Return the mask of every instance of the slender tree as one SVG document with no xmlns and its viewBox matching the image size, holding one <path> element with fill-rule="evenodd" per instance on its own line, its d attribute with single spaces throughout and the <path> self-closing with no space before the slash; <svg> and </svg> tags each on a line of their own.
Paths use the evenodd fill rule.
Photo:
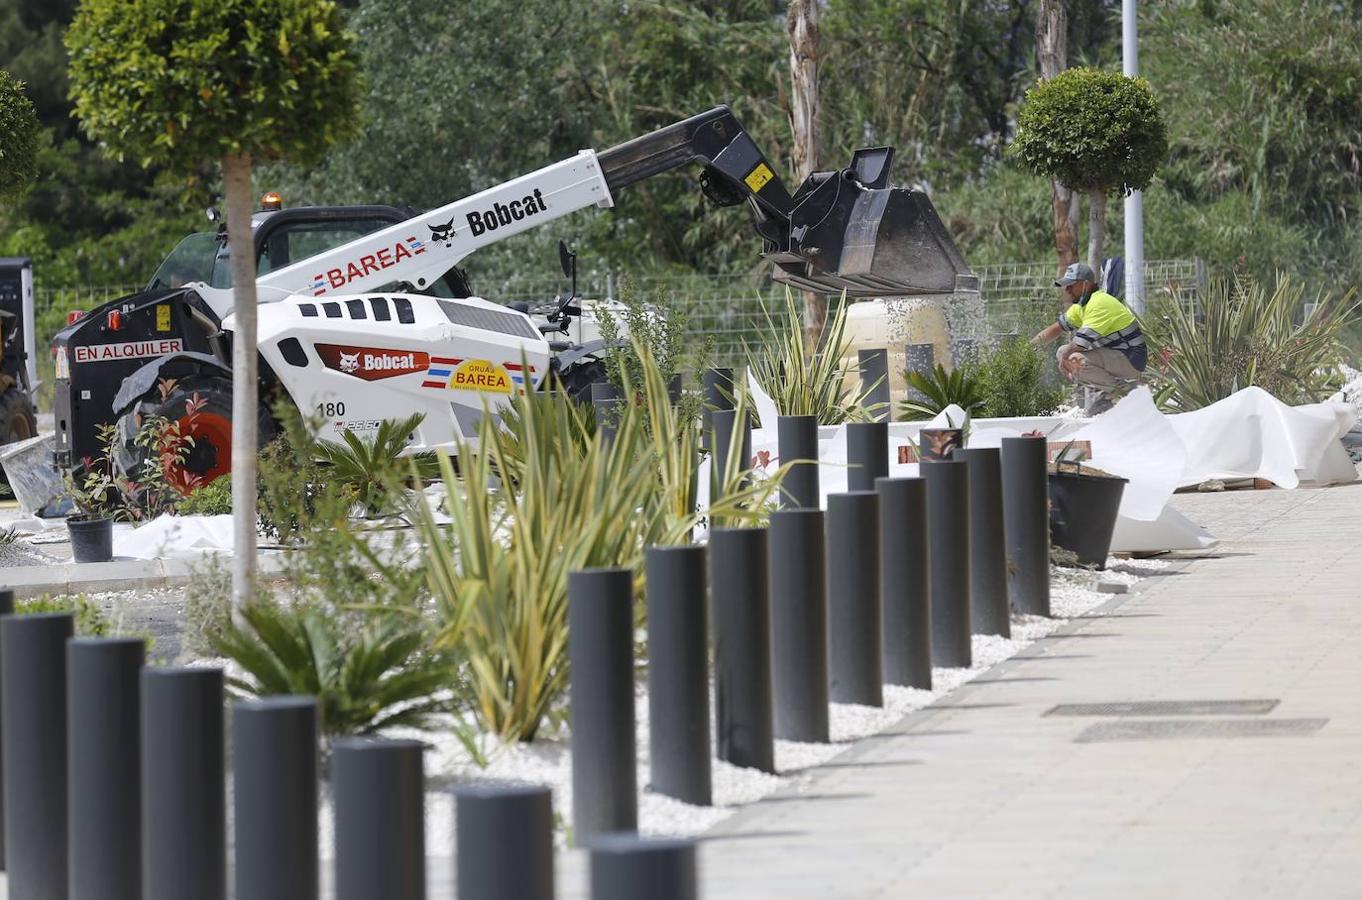
<svg viewBox="0 0 1362 900">
<path fill-rule="evenodd" d="M 0 69 L 0 201 L 15 197 L 36 175 L 37 138 L 39 130 L 39 123 L 34 106 L 25 93 L 25 84 Z"/>
<path fill-rule="evenodd" d="M 792 158 L 795 167 L 796 187 L 817 168 L 821 149 L 818 73 L 819 59 L 819 35 L 818 26 L 819 0 L 791 0 L 787 7 L 786 26 L 790 50 L 789 60 L 791 80 L 790 118 L 793 135 Z M 804 320 L 806 344 L 811 353 L 822 332 L 826 316 L 826 302 L 823 295 L 813 292 L 804 292 Z"/>
<path fill-rule="evenodd" d="M 1088 263 L 1098 272 L 1103 252 L 1107 197 L 1145 189 L 1168 154 L 1167 128 L 1152 90 L 1144 79 L 1093 68 L 1073 68 L 1029 89 L 1017 118 L 1017 133 L 1009 152 L 1034 174 L 1057 180 L 1073 190 L 1089 194 L 1089 230 Z"/>
<path fill-rule="evenodd" d="M 186 168 L 219 159 L 223 176 L 234 297 L 233 360 L 232 488 L 234 523 L 233 600 L 241 604 L 252 594 L 256 569 L 256 507 L 258 376 L 256 340 L 256 271 L 251 226 L 251 172 L 254 162 L 284 158 L 307 163 L 353 130 L 358 89 L 351 35 L 344 30 L 341 12 L 332 0 L 82 0 L 65 38 L 70 57 L 71 95 L 84 130 L 117 157 L 132 156 L 146 166 L 156 164 Z"/>
<path fill-rule="evenodd" d="M 1040 79 L 1052 79 L 1068 68 L 1068 19 L 1064 0 L 1040 0 L 1037 9 L 1036 38 L 1036 54 Z M 1051 179 L 1052 218 L 1054 226 L 1054 239 L 1059 273 L 1078 259 L 1077 236 L 1080 209 L 1080 195 L 1056 179 Z"/>
</svg>

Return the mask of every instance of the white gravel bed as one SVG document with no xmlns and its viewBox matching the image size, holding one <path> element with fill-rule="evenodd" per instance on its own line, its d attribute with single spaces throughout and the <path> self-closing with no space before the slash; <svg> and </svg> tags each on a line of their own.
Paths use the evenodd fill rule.
<svg viewBox="0 0 1362 900">
<path fill-rule="evenodd" d="M 831 744 L 775 741 L 777 776 L 712 759 L 713 807 L 692 806 L 648 791 L 649 749 L 648 697 L 641 683 L 636 694 L 637 782 L 639 789 L 639 828 L 643 834 L 689 836 L 701 834 L 746 805 L 785 788 L 798 789 L 810 779 L 810 770 L 842 753 L 860 739 L 889 728 L 911 712 L 930 704 L 1063 625 L 1065 620 L 1085 614 L 1112 598 L 1094 589 L 1098 580 L 1120 575 L 1123 583 L 1170 564 L 1160 560 L 1112 560 L 1108 572 L 1053 568 L 1050 599 L 1054 618 L 1013 616 L 1012 637 L 974 636 L 973 643 L 974 666 L 967 669 L 934 669 L 932 691 L 885 685 L 883 708 L 836 703 L 830 707 Z M 543 737 L 530 744 L 506 744 L 486 736 L 480 746 L 489 763 L 481 769 L 451 729 L 439 733 L 393 732 L 392 737 L 414 737 L 427 741 L 427 852 L 435 857 L 452 854 L 454 838 L 454 809 L 449 787 L 461 783 L 484 780 L 548 785 L 553 793 L 557 843 L 566 846 L 571 809 L 571 745 L 567 736 Z M 320 848 L 325 859 L 333 856 L 333 829 L 330 798 L 323 787 Z"/>
</svg>

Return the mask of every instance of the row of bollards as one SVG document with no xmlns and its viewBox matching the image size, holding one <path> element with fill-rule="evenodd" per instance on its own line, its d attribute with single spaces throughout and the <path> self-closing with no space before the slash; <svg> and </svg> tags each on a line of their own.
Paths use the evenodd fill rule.
<svg viewBox="0 0 1362 900">
<path fill-rule="evenodd" d="M 220 668 L 147 668 L 142 640 L 74 638 L 71 615 L 0 616 L 0 724 L 5 752 L 2 775 L 9 896 L 34 900 L 222 900 L 228 896 L 227 785 L 224 676 Z M 319 709 L 313 697 L 285 696 L 235 702 L 231 709 L 233 828 L 235 896 L 263 900 L 319 900 L 321 884 L 318 843 Z M 424 900 L 426 893 L 424 746 L 418 741 L 347 738 L 334 741 L 330 762 L 335 815 L 335 897 L 339 900 Z M 553 900 L 553 819 L 548 787 L 471 786 L 456 789 L 458 896 L 483 900 Z M 695 900 L 695 850 L 691 843 L 607 835 L 591 846 L 593 898 L 615 900 L 645 896 L 668 900 Z M 633 751 L 589 739 L 608 711 L 592 707 L 594 690 L 618 678 L 621 659 L 601 661 L 596 672 L 574 656 L 574 716 L 584 713 L 576 756 L 598 753 L 595 762 L 622 784 L 610 813 L 633 807 Z M 574 574 L 578 628 L 588 644 L 606 648 L 632 636 L 631 583 L 610 571 Z M 622 596 L 625 618 L 596 616 Z M 632 688 L 613 701 L 632 706 Z M 629 677 L 633 659 L 626 653 L 622 668 Z"/>
<path fill-rule="evenodd" d="M 1012 494 L 1033 494 L 1038 483 L 1042 509 L 1046 478 L 1042 439 L 1005 440 L 1003 449 L 959 450 L 955 459 L 923 464 L 921 478 L 887 478 L 888 436 L 885 423 L 850 424 L 848 462 L 869 487 L 828 496 L 826 513 L 818 508 L 817 466 L 795 464 L 815 476 L 787 492 L 767 527 L 710 527 L 708 546 L 651 547 L 646 554 L 649 661 L 647 677 L 651 790 L 694 804 L 712 803 L 711 743 L 720 761 L 774 773 L 774 740 L 829 741 L 829 702 L 883 706 L 885 684 L 931 689 L 933 666 L 969 667 L 973 634 L 1009 634 L 1009 592 L 1027 583 L 1012 573 L 1048 572 L 1048 553 L 1042 541 L 1038 559 L 1013 560 L 1004 518 Z M 574 841 L 587 841 L 637 827 L 632 620 L 634 572 L 618 569 L 572 573 L 569 586 L 574 811 Z M 782 462 L 817 459 L 818 433 L 812 417 L 782 417 L 778 423 Z M 749 452 L 750 429 L 730 411 L 712 412 L 714 466 L 721 467 L 732 454 Z M 711 652 L 713 669 L 712 706 L 709 682 Z"/>
</svg>

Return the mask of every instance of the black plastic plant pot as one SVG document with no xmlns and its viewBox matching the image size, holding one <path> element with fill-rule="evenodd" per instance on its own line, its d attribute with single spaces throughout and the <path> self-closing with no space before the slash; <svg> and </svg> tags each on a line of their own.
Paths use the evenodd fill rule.
<svg viewBox="0 0 1362 900">
<path fill-rule="evenodd" d="M 951 459 L 953 451 L 957 448 L 964 446 L 964 430 L 960 428 L 924 428 L 919 431 L 919 457 L 921 461 L 938 461 Z"/>
<path fill-rule="evenodd" d="M 112 559 L 112 518 L 78 516 L 69 517 L 67 521 L 74 561 L 78 563 L 105 562 Z"/>
<path fill-rule="evenodd" d="M 1094 475 L 1060 469 L 1049 473 L 1050 509 L 1050 531 L 1053 544 L 1074 552 L 1080 564 L 1104 568 L 1110 549 L 1118 513 L 1127 479 L 1106 475 Z"/>
</svg>

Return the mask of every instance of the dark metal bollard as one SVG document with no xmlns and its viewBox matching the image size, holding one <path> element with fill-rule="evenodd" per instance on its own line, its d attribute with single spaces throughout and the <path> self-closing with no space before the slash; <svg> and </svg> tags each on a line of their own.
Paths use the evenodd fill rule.
<svg viewBox="0 0 1362 900">
<path fill-rule="evenodd" d="M 1007 563 L 1004 541 L 1003 507 L 1000 453 L 997 448 L 957 449 L 953 452 L 954 459 L 963 459 L 968 465 L 970 525 L 971 595 L 971 625 L 973 633 L 1010 637 L 1010 623 L 1007 578 Z"/>
<path fill-rule="evenodd" d="M 346 738 L 334 741 L 331 768 L 335 816 L 335 900 L 426 900 L 423 756 L 424 746 L 420 741 Z"/>
<path fill-rule="evenodd" d="M 829 495 L 826 523 L 830 652 L 830 696 L 833 701 L 874 706 L 883 705 L 882 656 L 882 619 L 880 589 L 880 547 L 878 497 L 872 490 Z"/>
<path fill-rule="evenodd" d="M 860 422 L 846 424 L 847 460 L 848 465 L 847 484 L 848 491 L 857 492 L 873 491 L 875 479 L 888 476 L 888 431 L 886 422 Z"/>
<path fill-rule="evenodd" d="M 828 618 L 824 524 L 824 513 L 817 508 L 777 510 L 771 514 L 769 531 L 770 549 L 770 585 L 774 687 L 774 734 L 781 739 L 808 742 L 829 742 Z"/>
<path fill-rule="evenodd" d="M 226 893 L 226 816 L 225 812 L 223 674 L 221 669 L 144 668 L 141 677 L 142 725 L 142 784 L 144 900 L 224 900 Z"/>
<path fill-rule="evenodd" d="M 703 398 L 702 417 L 702 440 L 710 447 L 711 419 L 713 410 L 730 410 L 734 409 L 735 391 L 734 369 L 723 367 L 713 367 L 704 369 L 701 377 Z"/>
<path fill-rule="evenodd" d="M 876 482 L 880 506 L 881 588 L 883 618 L 883 667 L 885 683 L 929 690 L 932 686 L 930 566 L 928 554 L 927 499 L 926 481 L 921 478 L 880 478 Z"/>
<path fill-rule="evenodd" d="M 0 871 L 5 870 L 4 829 L 4 817 L 3 813 L 4 805 L 3 777 L 0 777 Z M 13 614 L 15 598 L 13 589 L 3 588 L 0 592 L 0 616 Z M 3 715 L 0 713 L 0 772 L 3 772 L 3 747 L 2 730 Z"/>
<path fill-rule="evenodd" d="M 711 457 L 712 499 L 722 495 L 731 454 L 737 453 L 736 468 L 740 473 L 749 469 L 752 455 L 750 426 L 745 416 L 735 435 L 738 412 L 734 410 L 716 410 L 711 415 L 713 453 Z M 738 438 L 738 446 L 734 447 L 734 437 Z"/>
<path fill-rule="evenodd" d="M 798 460 L 811 461 L 794 465 L 783 479 L 781 504 L 782 508 L 806 508 L 817 509 L 821 506 L 820 483 L 818 463 L 819 454 L 817 421 L 815 415 L 801 416 L 779 416 L 777 422 L 778 459 L 781 465 Z"/>
<path fill-rule="evenodd" d="M 550 788 L 542 786 L 474 784 L 456 788 L 456 835 L 457 897 L 475 900 L 554 900 L 554 879 L 553 815 Z"/>
<path fill-rule="evenodd" d="M 1048 483 L 1046 456 L 1047 442 L 1043 437 L 1002 438 L 1001 457 L 1005 550 L 1007 556 L 1009 595 L 1013 609 L 1020 613 L 1045 616 L 1050 616 L 1050 585 Z"/>
<path fill-rule="evenodd" d="M 0 619 L 0 663 L 3 667 L 0 706 L 3 715 L 5 835 L 9 895 L 26 900 L 65 900 L 68 896 L 68 813 L 65 646 L 73 633 L 73 617 L 68 614 L 8 615 Z"/>
<path fill-rule="evenodd" d="M 682 839 L 639 838 L 629 835 L 612 835 L 593 842 L 590 855 L 591 900 L 698 900 L 698 884 L 695 843 Z"/>
<path fill-rule="evenodd" d="M 858 359 L 862 392 L 867 392 L 865 399 L 869 406 L 879 405 L 879 410 L 874 414 L 876 421 L 887 422 L 892 420 L 892 411 L 890 405 L 891 395 L 888 368 L 888 349 L 862 349 L 858 351 Z"/>
<path fill-rule="evenodd" d="M 969 493 L 968 463 L 956 460 L 924 462 L 921 466 L 927 482 L 931 589 L 932 657 L 934 665 L 946 667 L 969 667 L 972 663 L 970 611 Z"/>
<path fill-rule="evenodd" d="M 648 683 L 650 734 L 650 786 L 653 791 L 694 805 L 709 806 L 712 802 L 708 653 L 708 612 L 706 552 L 702 545 L 655 547 L 646 549 L 648 646 Z"/>
<path fill-rule="evenodd" d="M 771 631 L 766 528 L 716 528 L 711 530 L 709 543 L 711 602 L 714 641 L 716 741 L 719 758 L 739 766 L 775 773 L 772 695 Z"/>
<path fill-rule="evenodd" d="M 633 671 L 633 573 L 626 569 L 595 569 L 568 573 L 568 631 L 570 674 L 570 715 L 572 740 L 573 838 L 578 845 L 599 834 L 637 829 L 636 740 Z"/>
<path fill-rule="evenodd" d="M 278 696 L 235 703 L 233 719 L 234 822 L 237 896 L 254 900 L 316 900 L 319 895 L 318 828 L 318 712 L 316 698 L 308 696 Z"/>
<path fill-rule="evenodd" d="M 72 639 L 66 647 L 69 817 L 70 900 L 140 900 L 142 895 L 141 792 L 139 765 L 140 730 L 139 673 L 145 662 L 145 642 L 140 639 Z"/>
</svg>

